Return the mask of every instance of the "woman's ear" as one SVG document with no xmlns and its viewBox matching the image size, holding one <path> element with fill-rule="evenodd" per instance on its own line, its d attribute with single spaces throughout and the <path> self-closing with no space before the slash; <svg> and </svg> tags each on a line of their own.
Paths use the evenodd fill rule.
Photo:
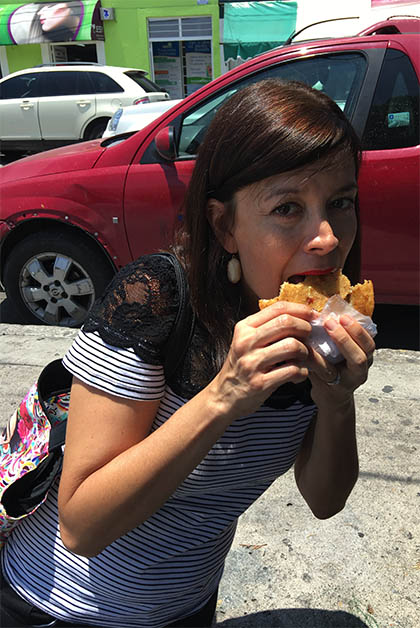
<svg viewBox="0 0 420 628">
<path fill-rule="evenodd" d="M 207 203 L 206 211 L 207 215 L 207 219 L 217 239 L 223 248 L 228 252 L 233 254 L 238 251 L 235 239 L 231 231 L 227 227 L 227 219 L 226 214 L 227 210 L 224 203 L 213 198 L 210 198 Z"/>
</svg>

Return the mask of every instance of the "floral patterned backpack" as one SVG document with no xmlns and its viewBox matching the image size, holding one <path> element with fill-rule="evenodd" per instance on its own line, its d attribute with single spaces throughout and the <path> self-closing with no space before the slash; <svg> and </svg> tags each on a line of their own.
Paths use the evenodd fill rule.
<svg viewBox="0 0 420 628">
<path fill-rule="evenodd" d="M 42 371 L 37 383 L 33 385 L 12 416 L 0 435 L 0 549 L 7 537 L 20 520 L 35 511 L 45 500 L 49 489 L 61 469 L 63 450 L 72 376 L 58 359 L 48 364 Z"/>
</svg>

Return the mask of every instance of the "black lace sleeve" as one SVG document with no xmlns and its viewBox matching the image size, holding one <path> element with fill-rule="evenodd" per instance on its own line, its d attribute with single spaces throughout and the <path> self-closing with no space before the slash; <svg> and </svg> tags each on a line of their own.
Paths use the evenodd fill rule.
<svg viewBox="0 0 420 628">
<path fill-rule="evenodd" d="M 83 326 L 85 332 L 97 331 L 106 343 L 117 347 L 132 348 L 139 357 L 150 364 L 163 364 L 162 349 L 170 334 L 179 306 L 179 297 L 175 273 L 171 262 L 163 257 L 150 255 L 142 257 L 121 269 L 111 282 L 102 296 L 93 305 Z"/>
</svg>

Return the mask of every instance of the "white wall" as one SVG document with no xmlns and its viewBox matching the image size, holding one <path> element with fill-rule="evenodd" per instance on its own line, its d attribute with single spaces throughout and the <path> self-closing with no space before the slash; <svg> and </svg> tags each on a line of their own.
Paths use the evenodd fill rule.
<svg viewBox="0 0 420 628">
<path fill-rule="evenodd" d="M 334 18 L 353 17 L 357 19 L 347 19 L 314 26 L 305 30 L 302 34 L 297 36 L 295 41 L 313 38 L 344 36 L 350 36 L 355 34 L 370 25 L 380 21 L 392 15 L 401 15 L 406 14 L 420 16 L 420 2 L 394 5 L 392 2 L 388 7 L 371 9 L 371 0 L 335 0 L 298 0 L 297 23 L 296 27 L 297 31 L 306 26 L 313 23 Z"/>
</svg>

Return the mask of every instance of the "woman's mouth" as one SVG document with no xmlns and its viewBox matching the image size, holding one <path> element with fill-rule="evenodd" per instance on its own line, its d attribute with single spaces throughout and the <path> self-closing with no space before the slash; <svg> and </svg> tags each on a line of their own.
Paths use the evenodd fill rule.
<svg viewBox="0 0 420 628">
<path fill-rule="evenodd" d="M 325 269 L 312 269 L 301 272 L 303 273 L 292 275 L 286 280 L 290 283 L 296 284 L 304 281 L 306 276 L 327 275 L 333 272 L 338 269 L 332 267 Z"/>
</svg>

